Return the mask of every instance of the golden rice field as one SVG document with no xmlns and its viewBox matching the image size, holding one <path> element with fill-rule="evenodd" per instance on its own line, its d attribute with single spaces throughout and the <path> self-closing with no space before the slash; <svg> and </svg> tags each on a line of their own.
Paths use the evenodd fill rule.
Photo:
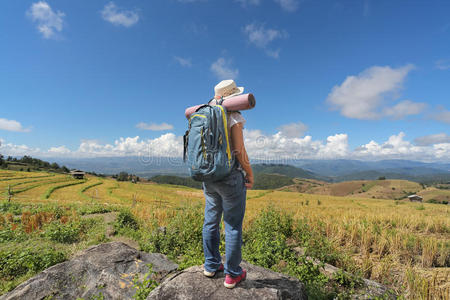
<svg viewBox="0 0 450 300">
<path fill-rule="evenodd" d="M 342 197 L 338 196 L 319 195 L 285 191 L 250 190 L 247 194 L 247 209 L 244 228 L 251 223 L 260 210 L 270 205 L 277 207 L 291 214 L 296 218 L 306 220 L 313 229 L 320 232 L 328 238 L 335 247 L 349 253 L 351 257 L 365 277 L 387 285 L 411 299 L 449 299 L 450 291 L 450 206 L 445 205 L 366 198 L 355 195 Z M 67 175 L 32 172 L 21 172 L 0 170 L 0 190 L 2 197 L 6 199 L 8 186 L 12 192 L 12 201 L 24 203 L 57 203 L 62 205 L 99 203 L 106 206 L 117 205 L 130 207 L 135 215 L 146 225 L 151 226 L 155 219 L 161 225 L 165 225 L 175 213 L 181 213 L 174 208 L 182 206 L 203 203 L 203 195 L 201 190 L 184 187 L 146 183 L 118 182 L 112 179 L 88 176 L 86 180 L 74 180 Z"/>
</svg>

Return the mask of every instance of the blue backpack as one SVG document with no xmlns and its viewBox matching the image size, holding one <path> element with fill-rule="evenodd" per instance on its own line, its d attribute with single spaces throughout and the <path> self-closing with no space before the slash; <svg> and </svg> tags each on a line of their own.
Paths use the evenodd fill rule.
<svg viewBox="0 0 450 300">
<path fill-rule="evenodd" d="M 222 101 L 217 105 L 213 105 L 205 104 L 198 108 L 189 118 L 189 127 L 184 136 L 184 148 L 183 159 L 188 164 L 190 176 L 197 181 L 216 181 L 224 177 L 230 173 L 234 164 L 234 159 L 231 152 L 229 141 L 229 135 L 227 123 L 227 110 L 221 105 Z"/>
</svg>

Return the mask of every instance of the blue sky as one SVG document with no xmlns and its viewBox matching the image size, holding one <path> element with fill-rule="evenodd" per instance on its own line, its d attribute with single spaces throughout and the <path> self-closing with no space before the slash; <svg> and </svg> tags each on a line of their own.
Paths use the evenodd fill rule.
<svg viewBox="0 0 450 300">
<path fill-rule="evenodd" d="M 5 1 L 1 2 L 0 19 L 0 153 L 11 155 L 62 156 L 118 156 L 135 155 L 147 150 L 155 155 L 181 155 L 181 137 L 187 126 L 183 113 L 187 106 L 203 103 L 213 96 L 213 86 L 222 79 L 232 78 L 256 96 L 257 108 L 242 113 L 247 120 L 245 136 L 250 157 L 347 158 L 371 159 L 398 158 L 450 162 L 450 1 L 400 1 L 242 0 L 68 1 Z"/>
</svg>

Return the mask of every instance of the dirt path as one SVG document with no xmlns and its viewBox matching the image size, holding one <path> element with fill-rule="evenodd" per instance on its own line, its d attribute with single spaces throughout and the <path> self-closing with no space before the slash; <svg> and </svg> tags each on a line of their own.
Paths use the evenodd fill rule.
<svg viewBox="0 0 450 300">
<path fill-rule="evenodd" d="M 82 218 L 86 219 L 98 217 L 103 217 L 104 222 L 106 227 L 105 232 L 105 236 L 113 241 L 123 242 L 124 243 L 134 248 L 139 250 L 139 244 L 135 241 L 129 238 L 122 236 L 115 236 L 114 233 L 114 227 L 113 225 L 117 218 L 117 212 L 108 212 L 110 213 L 106 213 L 100 214 L 102 213 L 95 214 L 83 215 Z"/>
</svg>

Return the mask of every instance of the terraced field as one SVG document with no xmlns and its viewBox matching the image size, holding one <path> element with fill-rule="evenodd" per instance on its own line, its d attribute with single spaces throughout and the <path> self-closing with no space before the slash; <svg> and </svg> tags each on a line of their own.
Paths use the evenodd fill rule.
<svg viewBox="0 0 450 300">
<path fill-rule="evenodd" d="M 420 185 L 405 181 L 385 180 L 387 181 L 364 181 L 331 185 L 326 187 L 314 182 L 304 182 L 314 189 L 320 189 L 324 193 L 344 195 L 340 196 L 305 194 L 293 191 L 250 190 L 247 194 L 247 211 L 243 227 L 248 228 L 261 210 L 269 206 L 274 206 L 294 216 L 295 220 L 305 220 L 312 230 L 319 233 L 330 241 L 330 246 L 348 253 L 348 258 L 357 264 L 366 278 L 377 280 L 388 285 L 398 291 L 406 291 L 421 298 L 437 298 L 450 293 L 450 207 L 445 205 L 381 199 L 374 199 L 387 192 L 392 196 L 417 189 Z M 76 180 L 66 175 L 58 174 L 0 171 L 0 189 L 5 190 L 0 195 L 5 195 L 8 184 L 13 192 L 12 200 L 24 203 L 44 203 L 51 202 L 63 205 L 75 204 L 80 205 L 96 203 L 104 206 L 117 205 L 130 208 L 134 215 L 146 226 L 153 226 L 155 221 L 161 226 L 166 225 L 174 216 L 184 212 L 180 208 L 203 203 L 203 195 L 201 190 L 178 186 L 147 183 L 134 184 L 130 182 L 118 182 L 112 179 L 88 176 L 86 180 Z M 448 191 L 428 189 L 429 194 L 448 192 Z"/>
</svg>

